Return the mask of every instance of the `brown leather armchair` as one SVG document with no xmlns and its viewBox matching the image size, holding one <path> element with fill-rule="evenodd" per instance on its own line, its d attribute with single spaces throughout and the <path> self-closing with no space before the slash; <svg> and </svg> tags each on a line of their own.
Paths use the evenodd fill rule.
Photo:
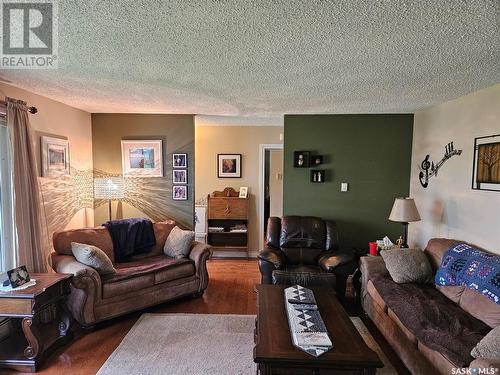
<svg viewBox="0 0 500 375">
<path fill-rule="evenodd" d="M 269 217 L 267 228 L 266 247 L 259 252 L 258 258 L 262 284 L 283 283 L 290 283 L 294 280 L 298 280 L 310 286 L 320 284 L 326 280 L 326 276 L 335 275 L 334 281 L 337 297 L 342 300 L 345 296 L 346 282 L 349 274 L 353 273 L 356 267 L 354 253 L 339 251 L 338 236 L 335 222 L 309 216 L 285 216 L 281 218 Z"/>
</svg>

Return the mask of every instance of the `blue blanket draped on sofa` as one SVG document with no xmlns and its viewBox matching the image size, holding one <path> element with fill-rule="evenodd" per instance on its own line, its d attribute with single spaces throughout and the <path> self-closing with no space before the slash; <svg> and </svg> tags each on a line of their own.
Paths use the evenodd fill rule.
<svg viewBox="0 0 500 375">
<path fill-rule="evenodd" d="M 132 256 L 138 254 L 147 253 L 151 251 L 152 247 L 156 244 L 156 240 L 152 223 L 149 219 L 135 218 L 128 219 L 116 220 L 109 221 L 103 224 L 108 230 L 112 239 L 115 262 L 125 262 Z"/>
<path fill-rule="evenodd" d="M 500 305 L 500 255 L 490 254 L 475 248 L 465 243 L 459 243 L 449 248 L 443 256 L 441 264 L 435 276 L 435 283 L 442 286 L 462 285 L 475 290 L 484 295 L 496 303 Z"/>
</svg>

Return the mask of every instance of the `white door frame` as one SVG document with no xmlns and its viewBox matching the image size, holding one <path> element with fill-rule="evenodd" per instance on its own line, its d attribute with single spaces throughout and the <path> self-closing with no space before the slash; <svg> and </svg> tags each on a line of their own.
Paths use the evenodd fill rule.
<svg viewBox="0 0 500 375">
<path fill-rule="evenodd" d="M 264 185 L 265 175 L 264 177 L 265 169 L 265 150 L 273 150 L 279 149 L 283 150 L 283 143 L 280 144 L 260 144 L 259 147 L 259 188 L 258 223 L 259 227 L 258 231 L 259 235 L 259 250 L 264 248 L 264 189 Z"/>
</svg>

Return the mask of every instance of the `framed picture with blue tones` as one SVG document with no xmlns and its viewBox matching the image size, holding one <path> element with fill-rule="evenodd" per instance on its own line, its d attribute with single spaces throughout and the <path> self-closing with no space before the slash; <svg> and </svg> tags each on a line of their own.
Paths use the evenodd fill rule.
<svg viewBox="0 0 500 375">
<path fill-rule="evenodd" d="M 121 140 L 122 158 L 122 168 L 124 177 L 163 177 L 163 167 L 162 144 L 162 140 Z"/>
</svg>

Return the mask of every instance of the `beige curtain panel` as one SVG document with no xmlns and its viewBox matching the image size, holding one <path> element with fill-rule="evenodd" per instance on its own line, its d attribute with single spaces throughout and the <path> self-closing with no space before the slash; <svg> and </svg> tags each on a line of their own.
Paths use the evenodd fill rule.
<svg viewBox="0 0 500 375">
<path fill-rule="evenodd" d="M 35 151 L 33 147 L 33 137 L 28 116 L 26 102 L 6 97 L 7 109 L 7 121 L 13 152 L 13 170 L 14 192 L 15 221 L 18 238 L 18 264 L 27 266 L 29 272 L 47 272 L 48 247 L 45 243 L 42 227 L 42 215 L 40 190 L 37 175 Z"/>
</svg>

